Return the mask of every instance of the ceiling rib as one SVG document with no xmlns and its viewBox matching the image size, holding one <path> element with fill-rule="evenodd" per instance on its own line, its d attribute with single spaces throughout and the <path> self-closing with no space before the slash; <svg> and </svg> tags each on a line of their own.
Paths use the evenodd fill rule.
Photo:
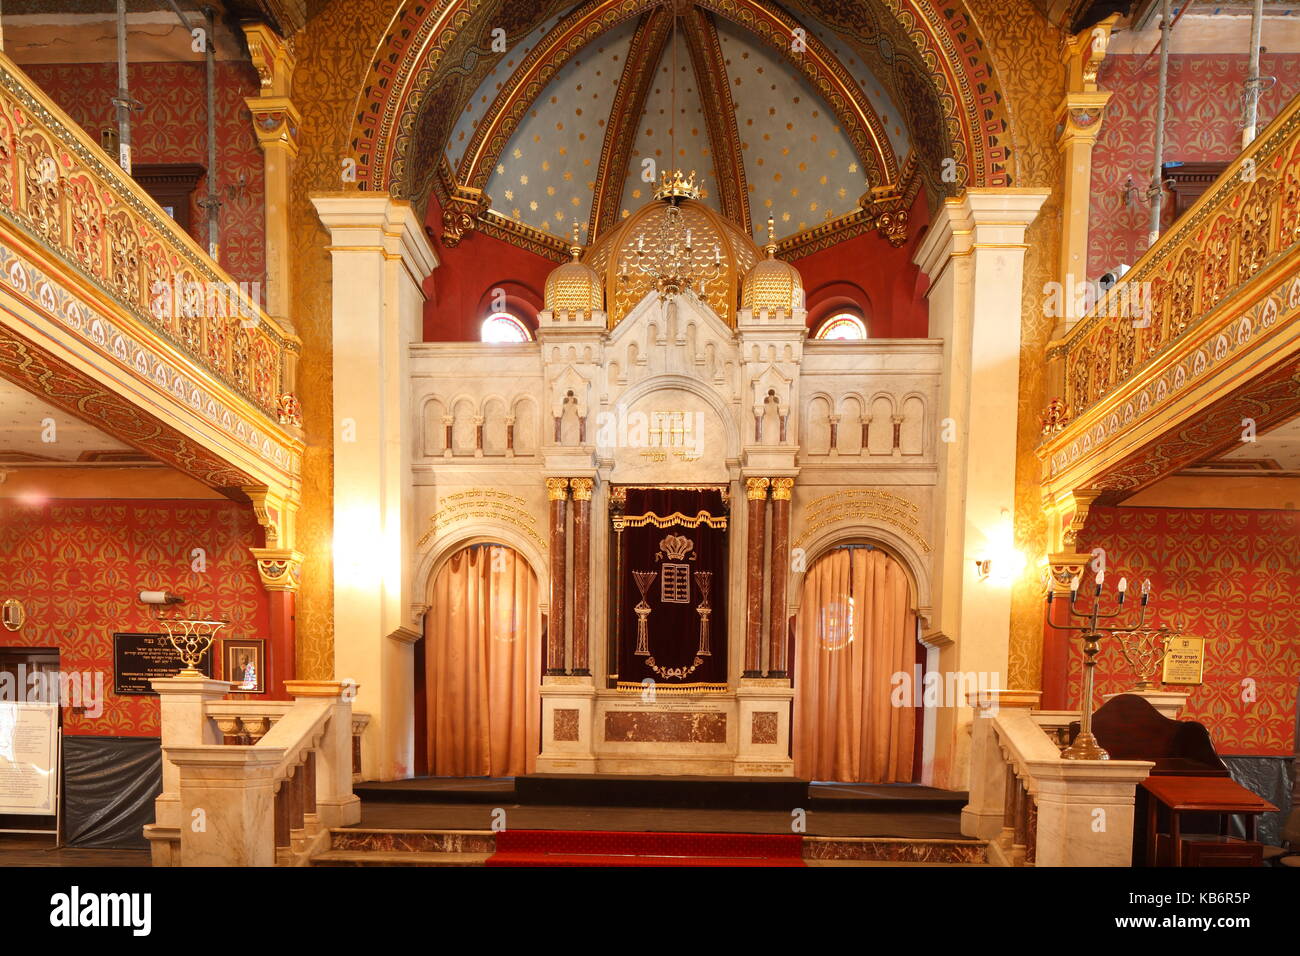
<svg viewBox="0 0 1300 956">
<path fill-rule="evenodd" d="M 685 36 L 705 117 L 714 164 L 716 185 L 723 215 L 739 225 L 748 236 L 753 233 L 748 195 L 748 188 L 734 103 L 731 96 L 730 80 L 712 16 L 698 8 L 693 8 L 684 16 Z"/>
<path fill-rule="evenodd" d="M 670 35 L 672 19 L 664 8 L 658 7 L 643 16 L 630 45 L 608 119 L 588 225 L 588 245 L 616 225 L 631 154 L 654 75 Z"/>
</svg>

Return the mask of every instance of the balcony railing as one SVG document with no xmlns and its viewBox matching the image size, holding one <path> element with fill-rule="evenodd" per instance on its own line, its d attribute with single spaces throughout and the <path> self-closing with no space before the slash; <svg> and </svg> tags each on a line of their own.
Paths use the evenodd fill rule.
<svg viewBox="0 0 1300 956">
<path fill-rule="evenodd" d="M 26 244 L 50 258 L 59 276 L 74 276 L 175 351 L 183 361 L 201 369 L 278 425 L 299 425 L 293 380 L 300 341 L 265 314 L 247 288 L 241 288 L 117 165 L 6 56 L 0 52 L 0 236 L 9 236 L 0 246 Z M 50 290 L 41 302 L 56 319 L 69 319 Z M 16 247 L 4 265 L 6 271 L 19 268 L 24 252 Z"/>
<path fill-rule="evenodd" d="M 1276 314 L 1262 308 L 1257 316 L 1240 315 L 1237 308 L 1264 283 L 1273 282 L 1300 250 L 1300 100 L 1295 99 L 1175 224 L 1056 346 L 1048 358 L 1064 362 L 1064 406 L 1049 409 L 1046 431 L 1057 432 L 1078 421 L 1103 400 L 1139 378 L 1151 379 L 1149 388 L 1132 397 L 1138 414 L 1227 355 L 1252 346 L 1269 331 Z"/>
</svg>

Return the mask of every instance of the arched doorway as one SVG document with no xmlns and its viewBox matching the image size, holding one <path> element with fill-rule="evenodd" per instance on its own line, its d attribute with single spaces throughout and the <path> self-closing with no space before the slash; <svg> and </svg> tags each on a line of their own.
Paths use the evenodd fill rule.
<svg viewBox="0 0 1300 956">
<path fill-rule="evenodd" d="M 796 776 L 807 779 L 874 783 L 909 782 L 913 779 L 917 718 L 910 699 L 904 707 L 891 703 L 891 683 L 896 673 L 905 672 L 910 687 L 917 655 L 915 599 L 912 586 L 903 564 L 878 547 L 854 545 L 837 547 L 819 558 L 805 574 L 796 625 L 794 681 L 795 693 L 793 744 Z"/>
<path fill-rule="evenodd" d="M 541 597 L 536 575 L 522 554 L 500 544 L 473 544 L 456 551 L 439 569 L 432 585 L 422 644 L 416 663 L 416 741 L 420 772 L 440 776 L 514 776 L 531 771 L 538 751 L 539 692 L 542 642 Z"/>
</svg>

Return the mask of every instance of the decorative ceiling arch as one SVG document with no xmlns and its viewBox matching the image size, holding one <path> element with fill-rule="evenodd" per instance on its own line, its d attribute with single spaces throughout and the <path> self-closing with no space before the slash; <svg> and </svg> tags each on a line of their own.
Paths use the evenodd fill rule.
<svg viewBox="0 0 1300 956">
<path fill-rule="evenodd" d="M 527 56 L 503 87 L 477 127 L 456 171 L 456 183 L 474 190 L 484 190 L 499 157 L 524 116 L 549 83 L 568 61 L 602 34 L 627 19 L 663 5 L 663 0 L 627 0 L 612 7 L 607 0 L 589 0 L 558 24 Z M 688 14 L 703 6 L 741 25 L 784 57 L 787 63 L 802 74 L 834 110 L 867 168 L 867 180 L 875 187 L 896 186 L 899 166 L 879 116 L 830 51 L 811 33 L 799 37 L 805 48 L 796 52 L 794 40 L 800 24 L 780 11 L 764 9 L 756 0 L 700 0 Z M 688 16 L 688 22 L 698 22 L 698 17 Z"/>
<path fill-rule="evenodd" d="M 662 6 L 654 0 L 591 0 L 577 7 L 560 0 L 443 0 L 428 5 L 407 0 L 377 51 L 355 115 L 352 140 L 361 188 L 383 188 L 422 202 L 432 187 L 467 227 L 487 208 L 480 190 L 495 166 L 483 161 L 495 149 L 498 156 L 520 99 L 531 104 L 564 62 L 554 58 L 556 49 L 567 51 L 565 61 L 616 24 Z M 871 159 L 877 166 L 868 183 L 896 184 L 910 167 L 924 180 L 932 202 L 967 185 L 1010 185 L 1007 114 L 987 53 L 960 0 L 938 7 L 935 0 L 792 0 L 788 12 L 757 0 L 706 0 L 692 5 L 685 23 L 697 23 L 705 10 L 739 25 L 796 65 L 855 138 L 865 167 Z M 485 76 L 511 61 L 519 42 L 549 21 L 553 24 L 528 52 L 538 65 L 517 64 L 513 98 L 503 88 L 498 109 L 478 122 L 479 145 L 466 148 L 460 167 L 474 175 L 449 177 L 439 186 L 439 170 L 446 177 L 445 148 L 453 126 Z M 820 34 L 861 57 L 899 107 L 918 154 L 900 168 L 877 112 Z M 588 218 L 589 231 L 606 225 L 615 201 L 603 191 Z M 701 97 L 712 120 L 721 90 L 701 82 Z M 790 40 L 795 28 L 805 29 L 808 53 L 792 58 Z M 732 182 L 735 157 L 714 146 L 714 158 Z M 609 168 L 600 182 L 605 189 L 618 182 L 619 165 L 606 149 Z M 735 196 L 721 196 L 732 218 L 745 215 Z M 506 31 L 506 53 L 493 51 L 494 31 Z M 695 30 L 692 56 L 710 53 Z"/>
</svg>

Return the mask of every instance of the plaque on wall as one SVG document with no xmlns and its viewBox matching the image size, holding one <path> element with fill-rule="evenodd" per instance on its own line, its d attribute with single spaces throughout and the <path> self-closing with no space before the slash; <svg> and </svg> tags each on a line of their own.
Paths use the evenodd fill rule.
<svg viewBox="0 0 1300 956">
<path fill-rule="evenodd" d="M 1204 652 L 1204 638 L 1179 635 L 1169 638 L 1163 664 L 1162 682 L 1166 684 L 1181 685 L 1199 685 L 1203 683 Z"/>
<path fill-rule="evenodd" d="M 150 681 L 155 678 L 176 677 L 184 667 L 181 658 L 165 634 L 115 633 L 113 637 L 114 645 L 114 693 L 118 695 L 155 695 Z M 198 668 L 208 679 L 213 676 L 212 652 L 210 647 L 199 662 Z"/>
</svg>

